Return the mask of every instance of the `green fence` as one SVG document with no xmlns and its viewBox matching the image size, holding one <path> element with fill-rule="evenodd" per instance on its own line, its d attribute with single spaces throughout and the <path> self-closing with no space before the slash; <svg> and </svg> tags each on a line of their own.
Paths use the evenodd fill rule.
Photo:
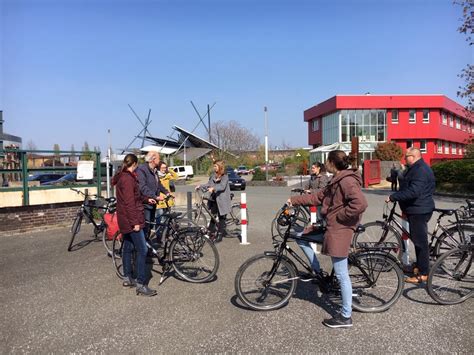
<svg viewBox="0 0 474 355">
<path fill-rule="evenodd" d="M 99 195 L 101 191 L 102 172 L 100 160 L 100 152 L 82 152 L 66 151 L 32 150 L 4 149 L 0 151 L 0 174 L 1 186 L 0 193 L 4 191 L 22 191 L 22 200 L 24 206 L 30 205 L 29 192 L 36 190 L 57 189 L 75 187 L 96 187 Z M 94 161 L 94 172 L 93 179 L 85 182 L 76 182 L 50 185 L 30 186 L 28 185 L 30 175 L 38 174 L 53 173 L 64 174 L 77 172 L 77 161 L 84 160 Z"/>
</svg>

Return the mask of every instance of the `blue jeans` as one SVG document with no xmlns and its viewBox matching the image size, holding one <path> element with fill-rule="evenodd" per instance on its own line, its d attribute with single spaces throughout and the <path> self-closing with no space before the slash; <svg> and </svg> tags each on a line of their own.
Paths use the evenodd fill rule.
<svg viewBox="0 0 474 355">
<path fill-rule="evenodd" d="M 331 257 L 335 274 L 338 280 L 340 285 L 342 302 L 342 306 L 341 315 L 347 318 L 351 317 L 352 309 L 352 287 L 351 282 L 348 271 L 348 258 L 346 257 L 342 258 L 338 257 Z"/>
<path fill-rule="evenodd" d="M 165 209 L 158 208 L 157 207 L 155 216 L 156 220 L 156 224 L 155 228 L 156 232 L 156 237 L 158 242 L 163 242 L 162 237 L 162 236 L 164 229 L 165 226 L 161 224 L 167 223 L 166 222 L 166 218 L 162 218 L 163 214 L 165 213 Z"/>
<path fill-rule="evenodd" d="M 308 241 L 299 239 L 296 239 L 296 242 L 300 247 L 304 253 L 307 257 L 313 270 L 317 271 L 318 273 L 321 269 L 320 268 L 320 264 L 313 249 Z M 320 243 L 322 242 L 324 238 L 324 234 L 317 234 L 315 235 L 306 235 L 304 238 L 314 240 L 312 241 Z"/>
<path fill-rule="evenodd" d="M 137 277 L 136 279 L 138 284 L 144 285 L 146 280 L 146 258 L 148 249 L 146 245 L 144 230 L 139 230 L 141 231 L 128 233 L 123 235 L 123 249 L 122 253 L 123 269 L 124 276 L 127 277 L 133 278 L 132 269 L 132 252 L 135 251 L 135 258 L 136 273 Z"/>
<path fill-rule="evenodd" d="M 154 222 L 155 218 L 155 208 L 147 208 L 147 206 L 145 206 L 144 211 L 144 217 L 146 222 Z M 151 232 L 150 224 L 146 223 L 143 229 L 145 235 L 148 236 L 149 236 L 150 230 Z"/>
</svg>

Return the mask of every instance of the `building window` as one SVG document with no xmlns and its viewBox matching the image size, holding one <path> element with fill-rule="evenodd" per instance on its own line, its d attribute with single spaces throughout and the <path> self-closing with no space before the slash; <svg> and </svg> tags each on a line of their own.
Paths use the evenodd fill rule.
<svg viewBox="0 0 474 355">
<path fill-rule="evenodd" d="M 440 140 L 438 140 L 437 143 L 437 153 L 442 153 L 443 149 L 443 142 Z"/>
<path fill-rule="evenodd" d="M 457 154 L 457 148 L 455 143 L 452 143 L 451 146 L 451 154 L 455 154 L 453 155 Z"/>
<path fill-rule="evenodd" d="M 398 124 L 399 121 L 398 110 L 392 110 L 392 123 L 397 124 Z"/>
<path fill-rule="evenodd" d="M 319 131 L 319 119 L 316 119 L 312 121 L 312 130 L 313 132 L 318 131 Z"/>
<path fill-rule="evenodd" d="M 426 153 L 427 151 L 426 142 L 427 144 L 426 140 L 420 140 L 420 149 L 421 153 Z"/>
<path fill-rule="evenodd" d="M 460 117 L 456 117 L 456 129 L 461 129 L 461 126 Z"/>
<path fill-rule="evenodd" d="M 424 109 L 423 112 L 423 123 L 429 123 L 430 118 L 429 115 L 429 111 L 428 109 Z"/>
<path fill-rule="evenodd" d="M 446 113 L 444 112 L 442 112 L 442 123 L 443 125 L 447 125 L 447 120 Z"/>
<path fill-rule="evenodd" d="M 386 110 L 379 110 L 376 109 L 372 110 L 341 110 L 340 121 L 341 142 L 350 142 L 352 136 L 358 136 L 361 142 L 384 142 L 386 138 Z M 325 124 L 324 130 L 328 129 Z"/>
<path fill-rule="evenodd" d="M 409 110 L 409 123 L 416 123 L 416 110 Z"/>
<path fill-rule="evenodd" d="M 450 148 L 450 144 L 448 142 L 444 142 L 444 154 L 449 154 Z"/>
<path fill-rule="evenodd" d="M 413 146 L 413 140 L 407 140 L 406 143 L 406 147 L 407 149 Z"/>
<path fill-rule="evenodd" d="M 450 114 L 449 117 L 449 125 L 450 127 L 454 127 L 454 119 L 453 115 Z"/>
</svg>

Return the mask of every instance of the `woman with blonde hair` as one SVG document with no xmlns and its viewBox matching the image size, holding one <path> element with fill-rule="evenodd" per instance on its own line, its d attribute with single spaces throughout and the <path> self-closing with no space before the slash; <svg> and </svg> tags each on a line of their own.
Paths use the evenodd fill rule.
<svg viewBox="0 0 474 355">
<path fill-rule="evenodd" d="M 231 212 L 231 202 L 229 180 L 225 170 L 225 166 L 223 160 L 219 160 L 214 162 L 213 168 L 214 172 L 211 176 L 207 184 L 200 186 L 198 185 L 196 189 L 203 187 L 208 188 L 208 190 L 211 194 L 209 201 L 209 206 L 213 214 L 218 216 L 219 222 L 218 229 L 216 235 L 216 228 L 214 220 L 212 218 L 209 226 L 209 230 L 213 239 L 218 242 L 221 241 L 226 232 L 226 215 Z"/>
<path fill-rule="evenodd" d="M 171 191 L 170 186 L 172 181 L 178 180 L 178 174 L 172 169 L 168 169 L 167 163 L 160 161 L 157 166 L 156 174 L 159 179 L 161 184 L 167 191 Z M 174 206 L 174 201 L 175 200 L 171 199 L 166 202 L 164 200 L 166 196 L 162 191 L 160 195 L 163 199 L 163 200 L 158 201 L 156 207 L 156 214 L 157 234 L 160 243 L 161 241 L 161 234 L 159 230 L 161 221 L 161 216 L 164 214 L 164 210 L 168 207 Z"/>
</svg>

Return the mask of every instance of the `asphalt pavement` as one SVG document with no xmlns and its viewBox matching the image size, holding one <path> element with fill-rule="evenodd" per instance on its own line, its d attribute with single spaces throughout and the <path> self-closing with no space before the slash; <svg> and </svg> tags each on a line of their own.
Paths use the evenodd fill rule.
<svg viewBox="0 0 474 355">
<path fill-rule="evenodd" d="M 123 288 L 101 243 L 92 240 L 90 226 L 84 226 L 79 237 L 80 245 L 72 252 L 66 252 L 70 235 L 67 228 L 0 238 L 2 246 L 0 269 L 2 281 L 0 288 L 1 339 L 0 353 L 221 353 L 225 352 L 274 353 L 332 353 L 336 352 L 367 353 L 472 353 L 474 349 L 473 327 L 474 323 L 474 298 L 456 306 L 442 306 L 434 303 L 422 287 L 407 285 L 400 300 L 387 312 L 375 314 L 353 313 L 354 326 L 349 329 L 328 329 L 320 322 L 331 315 L 336 306 L 326 299 L 318 297 L 315 284 L 299 282 L 296 293 L 287 306 L 275 311 L 257 312 L 244 308 L 235 296 L 234 279 L 237 269 L 248 258 L 271 248 L 270 223 L 277 209 L 286 201 L 290 189 L 274 187 L 248 187 L 246 191 L 250 220 L 248 235 L 249 245 L 240 245 L 238 238 L 226 239 L 218 245 L 220 265 L 216 280 L 205 284 L 193 284 L 171 277 L 158 287 L 159 275 L 154 273 L 149 285 L 158 289 L 158 296 L 150 298 L 136 296 L 134 290 Z M 366 191 L 369 206 L 362 222 L 368 222 L 381 218 L 383 202 L 386 191 Z M 456 207 L 462 203 L 462 199 L 441 197 L 436 200 L 438 207 Z M 328 265 L 328 258 L 323 256 L 323 265 Z M 178 189 L 192 189 L 189 185 Z"/>
</svg>

